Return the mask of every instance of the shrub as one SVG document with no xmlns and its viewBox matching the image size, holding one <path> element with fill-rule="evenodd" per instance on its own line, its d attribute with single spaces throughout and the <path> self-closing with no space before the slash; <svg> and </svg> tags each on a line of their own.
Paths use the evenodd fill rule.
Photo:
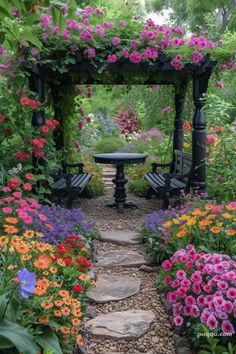
<svg viewBox="0 0 236 354">
<path fill-rule="evenodd" d="M 103 137 L 102 138 L 94 147 L 96 153 L 110 153 L 115 152 L 121 148 L 123 148 L 122 147 L 124 143 L 123 139 L 120 137 L 115 135 L 111 135 L 107 136 L 107 135 Z"/>
<path fill-rule="evenodd" d="M 114 118 L 118 120 L 118 125 L 121 131 L 121 135 L 122 134 L 127 138 L 134 133 L 137 133 L 138 131 L 138 121 L 135 113 L 132 107 L 131 106 L 125 111 L 119 109 L 116 116 Z"/>
</svg>

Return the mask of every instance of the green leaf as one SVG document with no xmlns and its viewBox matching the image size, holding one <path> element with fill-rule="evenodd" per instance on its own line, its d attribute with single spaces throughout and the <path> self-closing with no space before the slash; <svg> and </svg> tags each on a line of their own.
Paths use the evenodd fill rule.
<svg viewBox="0 0 236 354">
<path fill-rule="evenodd" d="M 66 28 L 66 19 L 62 13 L 60 11 L 59 24 L 59 31 L 61 35 L 65 30 Z"/>
<path fill-rule="evenodd" d="M 4 32 L 0 32 L 0 44 L 2 44 L 4 42 L 5 38 L 5 33 Z"/>
<path fill-rule="evenodd" d="M 26 39 L 27 41 L 31 43 L 35 46 L 40 49 L 42 46 L 41 42 L 40 41 L 37 36 L 33 35 L 30 31 L 25 29 L 21 33 L 21 37 Z"/>
<path fill-rule="evenodd" d="M 60 15 L 61 14 L 59 9 L 54 5 L 52 7 L 52 14 L 53 24 L 55 25 L 59 25 L 59 21 Z"/>
<path fill-rule="evenodd" d="M 199 352 L 197 353 L 199 354 L 212 354 L 210 351 L 202 350 Z"/>
<path fill-rule="evenodd" d="M 0 348 L 2 349 L 11 348 L 15 346 L 7 339 L 0 336 Z"/>
<path fill-rule="evenodd" d="M 63 353 L 59 344 L 58 338 L 55 333 L 54 333 L 50 330 L 49 330 L 37 337 L 36 338 L 36 342 L 43 348 L 47 348 L 54 351 L 53 352 L 53 353 L 58 354 L 63 354 Z"/>
<path fill-rule="evenodd" d="M 37 354 L 40 348 L 37 346 L 32 335 L 29 333 L 27 329 L 15 323 L 5 320 L 4 320 L 0 322 L 0 336 L 1 336 L 6 339 L 14 345 L 19 351 L 24 353 L 25 354 Z M 1 340 L 0 342 L 0 349 L 1 347 Z"/>
</svg>

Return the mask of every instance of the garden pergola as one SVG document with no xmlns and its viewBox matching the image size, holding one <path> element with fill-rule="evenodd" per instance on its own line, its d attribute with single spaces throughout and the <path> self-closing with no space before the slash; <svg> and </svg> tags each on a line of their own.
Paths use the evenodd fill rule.
<svg viewBox="0 0 236 354">
<path fill-rule="evenodd" d="M 73 60 L 67 64 L 65 69 L 65 61 L 60 69 L 60 61 L 52 61 L 48 64 L 36 64 L 30 61 L 24 62 L 24 68 L 30 72 L 30 77 L 29 81 L 31 90 L 35 92 L 39 100 L 44 101 L 45 97 L 45 85 L 51 89 L 53 103 L 55 115 L 62 125 L 64 118 L 58 104 L 67 87 L 71 85 L 82 84 L 92 84 L 135 85 L 139 84 L 146 85 L 173 85 L 175 88 L 175 106 L 176 112 L 174 121 L 173 150 L 183 150 L 183 111 L 186 91 L 188 83 L 192 80 L 193 88 L 193 102 L 195 106 L 195 111 L 192 122 L 192 171 L 191 186 L 204 192 L 206 185 L 206 121 L 203 109 L 205 102 L 205 96 L 207 89 L 209 80 L 216 62 L 211 61 L 207 54 L 199 64 L 187 63 L 182 70 L 178 71 L 174 69 L 165 55 L 160 55 L 158 62 L 153 64 L 145 63 L 134 64 L 136 63 L 119 62 L 107 64 L 104 69 L 104 63 L 97 62 L 96 64 L 84 59 L 78 54 L 73 56 Z M 32 119 L 32 124 L 35 128 L 44 124 L 44 111 L 34 111 Z M 63 139 L 63 133 L 62 129 L 55 135 L 55 141 L 57 149 L 62 148 L 64 144 Z"/>
</svg>

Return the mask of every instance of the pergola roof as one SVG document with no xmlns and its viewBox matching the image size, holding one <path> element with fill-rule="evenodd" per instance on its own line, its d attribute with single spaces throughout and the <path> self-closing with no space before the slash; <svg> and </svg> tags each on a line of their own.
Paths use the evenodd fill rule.
<svg viewBox="0 0 236 354">
<path fill-rule="evenodd" d="M 56 77 L 56 79 L 66 84 L 107 84 L 120 85 L 124 84 L 135 85 L 139 84 L 148 85 L 152 84 L 167 85 L 176 85 L 181 82 L 186 82 L 192 79 L 193 75 L 197 76 L 207 72 L 211 73 L 213 68 L 216 64 L 216 62 L 210 61 L 207 54 L 202 61 L 196 65 L 192 63 L 187 63 L 182 70 L 176 71 L 165 55 L 161 55 L 156 63 L 140 63 L 122 62 L 110 63 L 104 66 L 104 63 L 86 60 L 81 58 L 80 54 L 72 56 L 66 68 L 64 61 L 60 60 L 35 64 L 30 61 L 24 61 L 24 67 L 39 76 L 39 70 L 43 72 L 43 75 L 46 81 Z"/>
</svg>

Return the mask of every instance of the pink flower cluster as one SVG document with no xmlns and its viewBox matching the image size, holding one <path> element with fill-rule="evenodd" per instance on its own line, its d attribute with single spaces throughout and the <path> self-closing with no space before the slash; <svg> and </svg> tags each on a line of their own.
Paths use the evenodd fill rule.
<svg viewBox="0 0 236 354">
<path fill-rule="evenodd" d="M 22 220 L 24 224 L 28 225 L 33 223 L 33 215 L 39 217 L 41 221 L 46 221 L 47 217 L 37 211 L 42 207 L 34 198 L 30 198 L 24 199 L 22 191 L 30 192 L 32 188 L 29 182 L 33 179 L 33 175 L 30 173 L 25 174 L 25 183 L 21 183 L 21 181 L 16 177 L 11 178 L 8 182 L 8 185 L 2 187 L 2 191 L 8 195 L 0 199 L 0 204 L 3 214 L 14 214 L 18 216 Z"/>
<path fill-rule="evenodd" d="M 236 312 L 236 262 L 227 255 L 217 254 L 211 254 L 202 252 L 198 253 L 195 249 L 193 245 L 189 245 L 184 249 L 178 250 L 170 259 L 163 262 L 162 267 L 164 271 L 163 281 L 168 291 L 167 296 L 167 300 L 172 304 L 172 308 L 174 319 L 174 325 L 180 326 L 188 322 L 192 324 L 200 322 L 206 326 L 211 330 L 217 329 L 227 335 L 235 334 Z"/>
</svg>

